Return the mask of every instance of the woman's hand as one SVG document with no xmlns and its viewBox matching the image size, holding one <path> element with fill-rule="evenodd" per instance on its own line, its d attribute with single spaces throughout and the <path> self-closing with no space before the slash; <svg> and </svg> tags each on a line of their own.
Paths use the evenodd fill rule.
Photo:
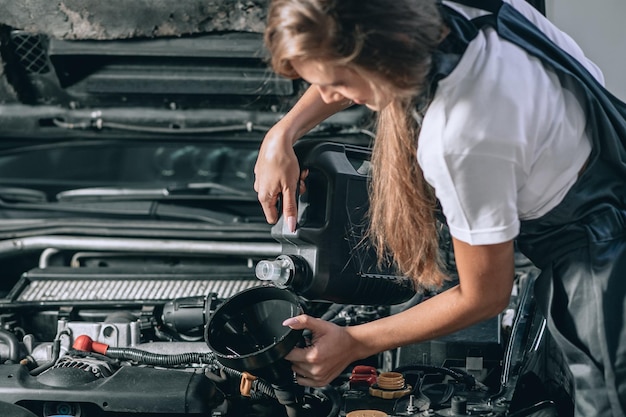
<svg viewBox="0 0 626 417">
<path fill-rule="evenodd" d="M 295 231 L 297 215 L 296 189 L 300 185 L 300 193 L 304 192 L 304 178 L 308 175 L 306 171 L 301 173 L 293 147 L 294 143 L 316 125 L 333 114 L 348 107 L 352 103 L 348 100 L 328 104 L 323 101 L 318 90 L 315 86 L 310 86 L 289 112 L 268 131 L 262 143 L 254 170 L 255 176 L 254 188 L 257 193 L 267 221 L 272 224 L 277 222 L 279 215 L 277 208 L 278 198 L 282 197 L 282 212 L 290 231 Z"/>
<path fill-rule="evenodd" d="M 293 148 L 293 140 L 282 133 L 275 127 L 269 131 L 262 143 L 254 169 L 255 175 L 254 189 L 258 194 L 258 199 L 268 222 L 272 224 L 277 222 L 279 215 L 277 207 L 278 199 L 282 197 L 282 210 L 289 228 L 292 232 L 295 231 L 297 215 L 297 198 L 296 193 L 299 181 L 301 181 L 301 193 L 304 187 L 303 180 L 305 173 L 301 176 L 299 164 Z"/>
<path fill-rule="evenodd" d="M 282 324 L 294 329 L 309 329 L 312 333 L 312 338 L 309 345 L 303 348 L 295 348 L 284 358 L 292 363 L 292 369 L 296 374 L 297 383 L 304 386 L 320 387 L 328 384 L 340 374 L 353 362 L 359 358 L 354 356 L 356 349 L 354 341 L 347 331 L 345 327 L 341 327 L 329 322 L 306 315 L 301 315 L 287 320 Z"/>
</svg>

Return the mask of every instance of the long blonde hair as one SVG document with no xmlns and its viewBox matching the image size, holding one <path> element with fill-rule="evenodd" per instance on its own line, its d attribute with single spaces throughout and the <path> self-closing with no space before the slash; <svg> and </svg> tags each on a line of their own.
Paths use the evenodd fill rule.
<svg viewBox="0 0 626 417">
<path fill-rule="evenodd" d="M 369 234 L 381 262 L 389 252 L 400 271 L 413 278 L 419 287 L 435 287 L 441 284 L 443 277 L 439 255 L 435 214 L 435 198 L 424 178 L 416 159 L 419 126 L 413 115 L 417 99 L 426 89 L 426 77 L 430 69 L 432 53 L 440 41 L 444 28 L 435 0 L 369 0 L 361 2 L 354 0 L 271 0 L 264 41 L 270 54 L 270 63 L 275 72 L 290 78 L 299 77 L 291 65 L 293 59 L 319 59 L 346 66 L 384 81 L 382 85 L 372 82 L 374 89 L 387 88 L 393 91 L 394 99 L 378 113 L 372 159 L 372 172 L 369 218 Z"/>
</svg>

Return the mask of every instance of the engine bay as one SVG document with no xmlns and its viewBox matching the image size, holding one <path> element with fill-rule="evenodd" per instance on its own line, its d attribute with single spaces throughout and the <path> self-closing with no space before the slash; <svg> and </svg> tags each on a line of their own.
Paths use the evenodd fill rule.
<svg viewBox="0 0 626 417">
<path fill-rule="evenodd" d="M 281 222 L 272 227 L 273 242 L 223 242 L 220 253 L 212 252 L 213 246 L 193 249 L 192 242 L 179 242 L 114 238 L 120 250 L 114 250 L 107 238 L 76 237 L 70 245 L 62 236 L 48 237 L 45 249 L 11 258 L 15 268 L 26 264 L 17 281 L 8 286 L 0 303 L 0 409 L 7 407 L 3 415 L 104 417 L 113 416 L 197 415 L 202 416 L 439 416 L 462 415 L 493 416 L 551 416 L 569 409 L 568 378 L 533 303 L 532 282 L 537 270 L 520 256 L 510 305 L 501 315 L 441 339 L 393 349 L 353 364 L 328 386 L 314 389 L 297 386 L 284 355 L 297 343 L 306 343 L 306 334 L 293 334 L 279 323 L 301 311 L 346 327 L 398 313 L 437 293 L 413 290 L 406 279 L 376 268 L 366 246 L 359 246 L 367 172 L 367 153 L 357 147 L 327 143 L 303 148 L 302 161 L 311 169 L 310 180 L 320 195 L 301 195 L 298 231 L 286 232 Z M 286 257 L 303 265 L 282 264 L 283 279 L 259 279 L 258 265 L 274 264 Z M 446 285 L 455 285 L 453 256 L 443 228 L 441 243 L 452 279 Z"/>
<path fill-rule="evenodd" d="M 222 365 L 205 341 L 204 328 L 211 315 L 228 300 L 259 288 L 285 291 L 255 279 L 252 272 L 219 271 L 208 274 L 206 268 L 147 268 L 139 274 L 123 268 L 65 267 L 37 268 L 25 273 L 10 295 L 11 306 L 3 305 L 0 351 L 3 363 L 0 367 L 0 400 L 27 408 L 38 416 L 114 416 L 147 415 L 274 416 L 286 414 L 284 405 L 278 401 L 273 384 L 253 374 L 265 372 L 263 368 L 248 372 Z M 527 333 L 534 323 L 512 318 L 530 313 L 528 286 L 532 279 L 532 270 L 517 275 L 516 288 L 520 293 L 512 298 L 512 305 L 501 316 L 446 338 L 382 353 L 354 365 L 329 386 L 322 389 L 308 389 L 299 394 L 301 411 L 294 415 L 337 416 L 360 410 L 377 410 L 393 416 L 408 415 L 507 415 L 514 399 L 515 386 L 503 386 L 503 378 L 517 381 L 521 360 L 529 355 L 520 332 Z M 357 305 L 300 300 L 303 311 L 341 325 L 354 325 L 392 314 L 421 300 L 426 295 L 420 295 L 398 306 Z M 276 306 L 259 306 L 251 328 L 271 319 Z M 291 389 L 298 392 L 298 386 L 280 381 Z M 537 401 L 548 409 L 555 403 Z M 274 318 L 274 327 L 285 318 Z"/>
</svg>

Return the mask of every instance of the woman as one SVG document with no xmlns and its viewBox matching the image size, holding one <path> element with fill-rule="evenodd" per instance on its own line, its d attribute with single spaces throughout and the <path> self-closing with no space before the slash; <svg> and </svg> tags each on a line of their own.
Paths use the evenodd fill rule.
<svg viewBox="0 0 626 417">
<path fill-rule="evenodd" d="M 272 0 L 265 37 L 274 71 L 291 78 L 301 77 L 312 85 L 288 114 L 268 132 L 262 144 L 255 169 L 255 187 L 268 222 L 274 223 L 278 216 L 276 201 L 282 195 L 283 214 L 292 230 L 296 227 L 295 191 L 301 172 L 291 145 L 315 125 L 332 114 L 356 103 L 377 111 L 377 134 L 372 155 L 371 236 L 380 253 L 390 250 L 399 269 L 423 287 L 437 287 L 444 278 L 438 263 L 434 211 L 437 200 L 442 206 L 452 237 L 460 284 L 401 313 L 362 325 L 342 328 L 305 315 L 288 320 L 284 325 L 313 331 L 312 346 L 295 349 L 287 356 L 301 386 L 326 385 L 352 362 L 392 348 L 439 337 L 501 313 L 508 303 L 514 278 L 514 242 L 543 271 L 536 284 L 536 295 L 548 320 L 548 326 L 564 353 L 574 377 L 576 415 L 626 415 L 626 279 L 621 278 L 626 270 L 626 154 L 621 137 L 626 138 L 625 107 L 602 88 L 602 74 L 573 41 L 522 0 L 436 2 L 432 0 L 367 1 L 331 0 Z"/>
</svg>

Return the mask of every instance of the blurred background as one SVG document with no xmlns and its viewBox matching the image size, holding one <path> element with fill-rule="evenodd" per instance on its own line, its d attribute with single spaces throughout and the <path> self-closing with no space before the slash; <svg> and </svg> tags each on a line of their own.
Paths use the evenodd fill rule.
<svg viewBox="0 0 626 417">
<path fill-rule="evenodd" d="M 622 100 L 626 102 L 626 29 L 625 25 L 626 13 L 626 0 L 601 0 L 591 2 L 587 0 L 545 0 L 545 8 L 547 17 L 563 30 L 569 34 L 581 45 L 587 56 L 591 58 L 604 72 L 607 87 L 611 92 Z"/>
</svg>

